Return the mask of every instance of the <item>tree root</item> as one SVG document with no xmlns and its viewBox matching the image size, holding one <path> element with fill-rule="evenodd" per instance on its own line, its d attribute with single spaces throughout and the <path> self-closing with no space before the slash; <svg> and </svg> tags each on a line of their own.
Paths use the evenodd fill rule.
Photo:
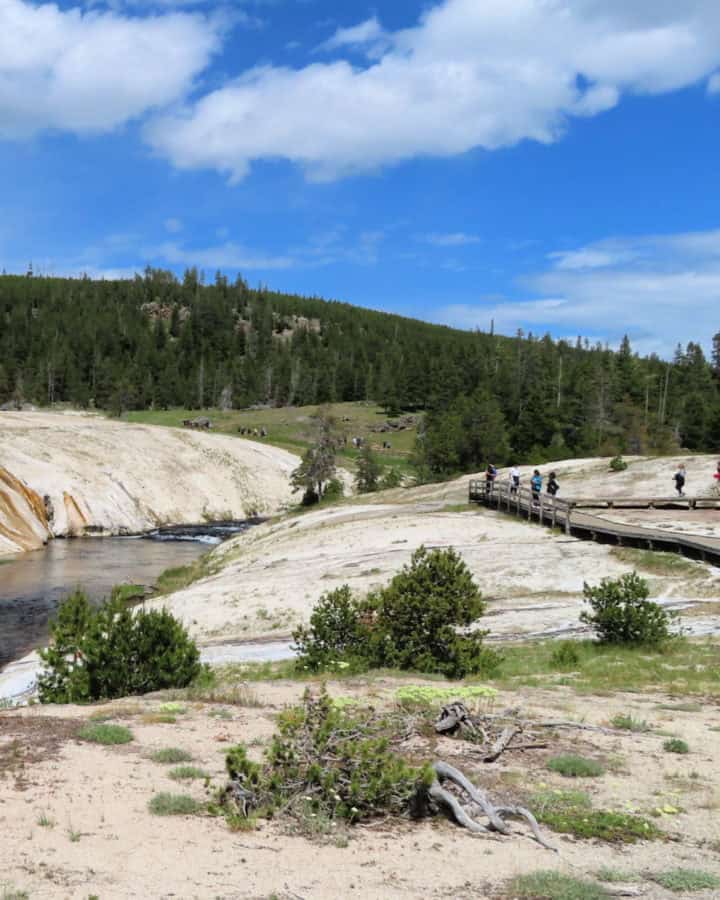
<svg viewBox="0 0 720 900">
<path fill-rule="evenodd" d="M 446 762 L 438 761 L 432 765 L 437 777 L 428 791 L 431 798 L 449 808 L 458 824 L 475 833 L 486 833 L 491 830 L 507 836 L 512 833 L 510 826 L 503 820 L 503 816 L 512 816 L 521 818 L 528 823 L 537 842 L 546 849 L 558 852 L 556 848 L 549 844 L 541 835 L 538 823 L 530 811 L 518 806 L 495 807 L 486 795 L 468 780 L 464 774 Z M 478 808 L 488 820 L 488 826 L 481 824 L 473 818 L 454 795 L 440 785 L 445 781 L 449 781 L 465 792 L 474 806 Z"/>
</svg>

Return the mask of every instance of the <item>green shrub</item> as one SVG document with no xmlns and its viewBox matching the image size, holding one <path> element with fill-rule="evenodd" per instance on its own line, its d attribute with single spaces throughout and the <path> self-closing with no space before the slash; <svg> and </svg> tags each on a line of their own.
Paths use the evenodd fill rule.
<svg viewBox="0 0 720 900">
<path fill-rule="evenodd" d="M 97 722 L 95 723 L 89 723 L 82 727 L 78 733 L 79 740 L 109 745 L 122 744 L 131 742 L 133 738 L 132 732 L 124 726 L 114 724 L 102 723 Z"/>
<path fill-rule="evenodd" d="M 611 895 L 600 886 L 588 881 L 565 875 L 555 871 L 539 871 L 515 877 L 510 884 L 510 895 L 519 898 L 530 898 L 530 900 L 605 900 Z"/>
<path fill-rule="evenodd" d="M 185 687 L 202 672 L 198 649 L 181 623 L 165 610 L 138 611 L 134 613 L 119 600 L 109 601 L 96 610 L 92 608 L 85 594 L 77 591 L 60 604 L 56 620 L 51 625 L 52 645 L 39 653 L 46 667 L 39 679 L 39 695 L 42 703 L 83 702 L 121 697 L 174 687 Z"/>
<path fill-rule="evenodd" d="M 611 726 L 620 730 L 625 730 L 637 733 L 642 733 L 650 731 L 650 727 L 646 721 L 637 719 L 628 714 L 618 714 L 611 719 Z"/>
<path fill-rule="evenodd" d="M 678 754 L 689 754 L 689 748 L 688 743 L 681 739 L 673 738 L 674 739 L 669 739 L 664 742 L 663 747 L 666 752 Z"/>
<path fill-rule="evenodd" d="M 584 585 L 584 597 L 592 609 L 592 613 L 583 610 L 579 619 L 594 629 L 601 643 L 612 644 L 627 644 L 656 646 L 665 642 L 671 637 L 670 626 L 672 618 L 659 604 L 648 600 L 649 587 L 646 581 L 633 572 L 616 579 L 603 578 L 599 586 Z"/>
<path fill-rule="evenodd" d="M 332 478 L 326 483 L 322 496 L 322 502 L 333 502 L 343 498 L 344 494 L 344 486 L 342 481 L 338 478 Z"/>
<path fill-rule="evenodd" d="M 403 476 L 399 469 L 395 467 L 389 467 L 383 474 L 380 481 L 380 490 L 387 490 L 401 487 L 403 483 Z"/>
<path fill-rule="evenodd" d="M 226 767 L 233 786 L 245 792 L 245 801 L 239 804 L 231 787 L 225 794 L 226 810 L 230 816 L 247 819 L 256 816 L 270 817 L 281 808 L 288 815 L 303 819 L 309 816 L 345 820 L 352 823 L 380 815 L 409 813 L 413 799 L 423 787 L 432 784 L 434 774 L 430 766 L 413 767 L 391 749 L 390 738 L 394 733 L 393 723 L 375 715 L 372 710 L 337 707 L 324 690 L 316 699 L 306 692 L 303 704 L 280 714 L 276 733 L 262 765 L 250 760 L 244 744 L 231 748 L 226 757 Z"/>
<path fill-rule="evenodd" d="M 552 771 L 560 774 L 565 777 L 598 777 L 604 775 L 604 769 L 602 765 L 596 761 L 572 754 L 568 754 L 551 758 L 547 764 L 547 768 Z"/>
<path fill-rule="evenodd" d="M 201 804 L 193 798 L 187 795 L 180 795 L 163 792 L 153 796 L 149 802 L 148 807 L 151 813 L 162 816 L 175 815 L 192 815 L 198 812 L 201 808 Z"/>
<path fill-rule="evenodd" d="M 570 641 L 562 641 L 552 653 L 551 658 L 551 663 L 554 668 L 564 670 L 575 668 L 580 662 L 580 656 L 574 642 Z"/>
<path fill-rule="evenodd" d="M 627 462 L 623 459 L 621 455 L 616 455 L 610 462 L 610 469 L 617 472 L 626 470 L 628 466 Z"/>
<path fill-rule="evenodd" d="M 718 889 L 720 888 L 720 877 L 702 870 L 678 868 L 654 874 L 649 877 L 655 882 L 668 890 L 679 893 Z"/>
<path fill-rule="evenodd" d="M 192 755 L 186 751 L 179 748 L 170 747 L 161 749 L 153 753 L 151 759 L 155 762 L 163 764 L 174 764 L 192 761 Z"/>
<path fill-rule="evenodd" d="M 422 546 L 412 556 L 411 563 L 395 576 L 389 585 L 361 600 L 354 599 L 347 585 L 324 595 L 313 612 L 309 626 L 297 629 L 293 635 L 300 667 L 316 671 L 342 662 L 374 668 L 383 667 L 442 674 L 451 678 L 460 678 L 472 673 L 487 672 L 497 668 L 501 657 L 483 646 L 484 631 L 470 629 L 482 615 L 485 605 L 466 565 L 453 549 L 428 551 Z"/>
</svg>

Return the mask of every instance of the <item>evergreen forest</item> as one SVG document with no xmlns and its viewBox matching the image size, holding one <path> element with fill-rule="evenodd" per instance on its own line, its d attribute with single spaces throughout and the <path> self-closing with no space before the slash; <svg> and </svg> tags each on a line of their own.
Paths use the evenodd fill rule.
<svg viewBox="0 0 720 900">
<path fill-rule="evenodd" d="M 210 284 L 193 268 L 180 280 L 172 272 L 149 268 L 132 280 L 100 280 L 0 275 L 0 405 L 69 404 L 121 414 L 127 410 L 173 408 L 243 408 L 260 404 L 280 406 L 371 400 L 381 403 L 390 416 L 403 411 L 423 412 L 416 457 L 417 469 L 431 477 L 478 469 L 490 460 L 498 464 L 622 453 L 670 453 L 677 449 L 714 452 L 720 450 L 720 332 L 712 340 L 712 359 L 707 359 L 699 342 L 678 347 L 672 361 L 637 355 L 626 338 L 617 350 L 585 340 L 567 341 L 519 331 L 514 337 L 458 330 L 336 302 L 252 288 L 240 277 L 231 282 L 219 272 Z"/>
</svg>

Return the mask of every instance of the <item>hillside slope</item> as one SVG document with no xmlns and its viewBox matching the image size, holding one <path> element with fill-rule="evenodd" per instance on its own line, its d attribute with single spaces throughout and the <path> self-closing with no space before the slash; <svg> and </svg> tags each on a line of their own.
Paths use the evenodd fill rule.
<svg viewBox="0 0 720 900">
<path fill-rule="evenodd" d="M 467 498 L 468 476 L 448 483 L 385 492 L 302 516 L 265 524 L 218 547 L 211 556 L 213 575 L 167 598 L 151 602 L 170 607 L 202 642 L 287 636 L 295 625 L 306 620 L 322 593 L 348 583 L 359 595 L 388 582 L 418 547 L 454 547 L 462 556 L 489 602 L 487 623 L 495 637 L 548 636 L 578 628 L 585 580 L 593 583 L 637 568 L 651 579 L 652 596 L 677 606 L 718 597 L 718 571 L 680 558 L 660 556 L 578 540 L 511 516 L 480 508 L 471 510 L 459 507 Z M 569 460 L 555 465 L 563 496 L 668 495 L 675 459 L 635 459 L 621 475 L 609 471 L 608 460 Z M 706 534 L 720 534 L 718 510 L 666 511 L 663 526 Z M 690 488 L 708 481 L 717 460 L 711 457 L 686 457 Z M 611 518 L 647 519 L 654 526 L 661 511 L 612 511 L 607 512 Z M 522 467 L 523 478 L 527 482 L 532 469 Z"/>
<path fill-rule="evenodd" d="M 299 459 L 286 451 L 237 438 L 165 428 L 128 424 L 95 416 L 77 414 L 1 412 L 0 417 L 0 555 L 36 548 L 49 538 L 91 534 L 139 533 L 164 524 L 192 523 L 276 512 L 290 502 L 289 475 Z"/>
</svg>

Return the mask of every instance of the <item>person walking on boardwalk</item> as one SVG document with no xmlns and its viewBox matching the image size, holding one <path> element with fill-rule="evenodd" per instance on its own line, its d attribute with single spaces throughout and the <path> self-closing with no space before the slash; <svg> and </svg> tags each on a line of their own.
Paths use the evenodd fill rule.
<svg viewBox="0 0 720 900">
<path fill-rule="evenodd" d="M 713 490 L 716 495 L 720 495 L 720 462 L 719 460 L 715 472 L 713 476 L 714 480 L 714 486 Z"/>
<path fill-rule="evenodd" d="M 513 464 L 509 471 L 510 495 L 517 495 L 520 484 L 520 471 L 517 465 Z"/>
<path fill-rule="evenodd" d="M 539 470 L 535 468 L 531 481 L 531 486 L 533 502 L 539 502 L 540 495 L 542 488 L 542 477 Z"/>
<path fill-rule="evenodd" d="M 494 485 L 495 480 L 497 476 L 497 470 L 495 466 L 491 463 L 489 463 L 486 470 L 485 474 L 486 486 L 486 493 L 489 494 L 492 492 Z"/>
<path fill-rule="evenodd" d="M 679 496 L 684 496 L 684 488 L 686 480 L 686 470 L 685 465 L 680 463 L 674 476 L 675 486 Z"/>
<path fill-rule="evenodd" d="M 560 486 L 557 480 L 556 474 L 553 470 L 549 476 L 546 489 L 547 493 L 553 497 L 555 497 L 559 490 Z"/>
</svg>

